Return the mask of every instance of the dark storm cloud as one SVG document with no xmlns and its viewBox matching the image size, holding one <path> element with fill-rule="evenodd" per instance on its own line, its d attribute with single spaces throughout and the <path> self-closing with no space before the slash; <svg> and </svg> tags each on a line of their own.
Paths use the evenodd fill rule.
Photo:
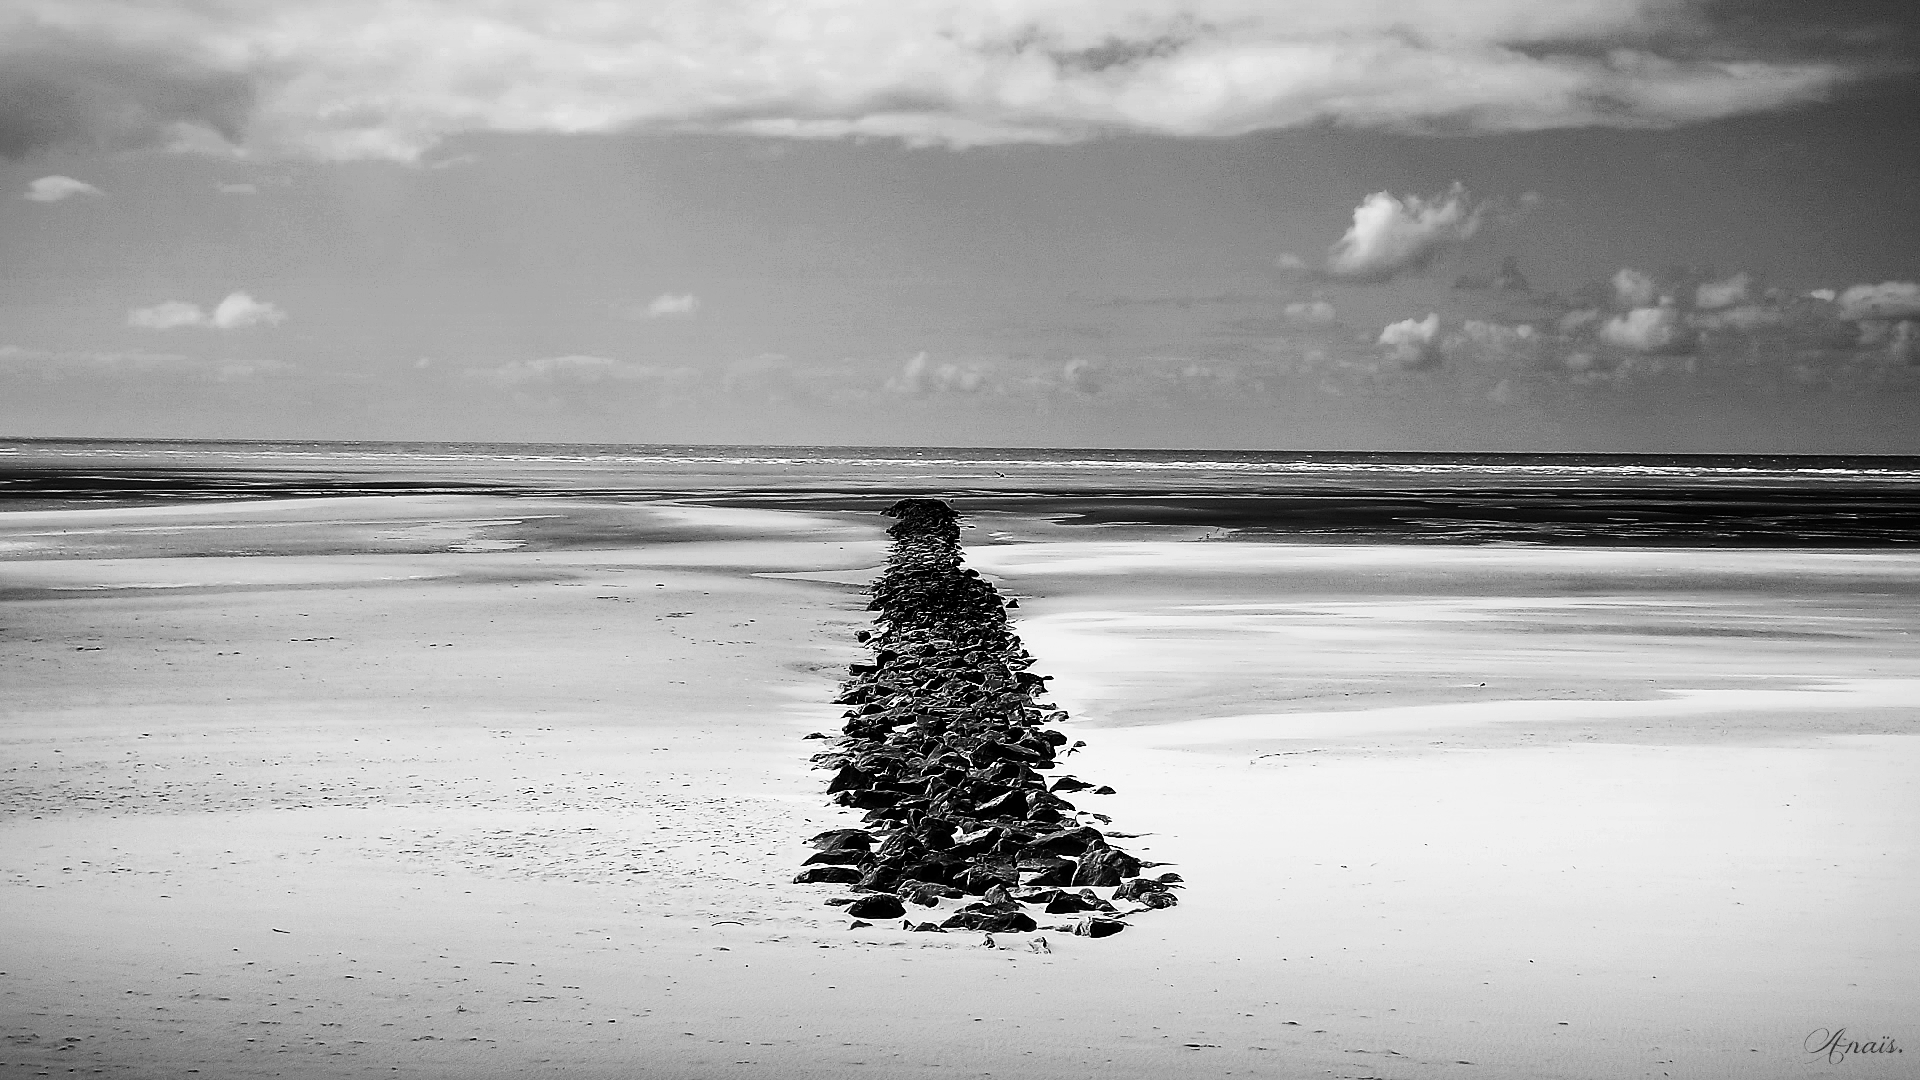
<svg viewBox="0 0 1920 1080">
<path fill-rule="evenodd" d="M 240 143 L 256 99 L 256 85 L 248 74 L 221 70 L 206 59 L 153 44 L 123 45 L 100 35 L 56 30 L 31 21 L 0 22 L 0 156 L 21 157 L 38 150 L 62 146 L 115 148 L 174 144 L 214 138 L 227 143 Z"/>
</svg>

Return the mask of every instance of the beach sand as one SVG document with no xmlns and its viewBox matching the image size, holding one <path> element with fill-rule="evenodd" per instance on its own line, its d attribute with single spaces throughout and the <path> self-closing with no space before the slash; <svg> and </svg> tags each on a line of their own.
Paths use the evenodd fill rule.
<svg viewBox="0 0 1920 1080">
<path fill-rule="evenodd" d="M 1001 522 L 1003 543 L 970 534 L 969 562 L 1021 600 L 1019 628 L 1085 747 L 1067 765 L 1119 794 L 1078 798 L 1189 882 L 1180 904 L 1099 942 L 1049 934 L 1046 955 L 1019 937 L 848 929 L 821 886 L 790 885 L 812 833 L 855 820 L 827 803 L 804 734 L 838 728 L 830 698 L 868 618 L 859 587 L 882 557 L 884 519 L 609 500 L 432 496 L 247 502 L 7 514 L 0 522 L 0 628 L 7 656 L 0 728 L 1 1075 L 554 1077 L 741 1076 L 1801 1077 L 1820 1071 L 1905 1076 L 1895 1054 L 1816 1060 L 1802 1045 L 1817 1028 L 1920 1043 L 1920 858 L 1918 554 L 1429 548 L 1070 539 L 1044 523 Z"/>
</svg>

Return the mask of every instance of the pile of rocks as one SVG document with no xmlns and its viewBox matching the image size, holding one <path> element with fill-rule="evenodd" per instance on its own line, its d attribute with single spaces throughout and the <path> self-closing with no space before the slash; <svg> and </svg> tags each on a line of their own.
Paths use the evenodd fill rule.
<svg viewBox="0 0 1920 1080">
<path fill-rule="evenodd" d="M 830 899 L 856 920 L 903 918 L 908 904 L 932 908 L 959 901 L 941 922 L 904 920 L 908 929 L 1016 932 L 1038 929 L 1033 913 L 1080 916 L 1052 929 L 1099 937 L 1121 931 L 1126 915 L 1174 905 L 1177 874 L 1142 876 L 1143 865 L 1091 824 L 1110 819 L 1075 808 L 1061 792 L 1113 793 L 1066 775 L 1048 779 L 1059 758 L 1081 746 L 1045 726 L 1067 715 L 1040 701 L 1047 678 L 1027 671 L 1034 662 L 1008 624 L 1005 604 L 993 586 L 962 565 L 958 514 L 943 501 L 914 497 L 887 508 L 894 540 L 885 570 L 870 588 L 877 630 L 856 635 L 874 652 L 871 662 L 855 663 L 836 703 L 849 705 L 843 735 L 813 761 L 836 772 L 827 789 L 838 805 L 865 811 L 867 827 L 830 830 L 811 839 L 816 853 L 795 881 L 847 884 L 859 895 Z"/>
</svg>

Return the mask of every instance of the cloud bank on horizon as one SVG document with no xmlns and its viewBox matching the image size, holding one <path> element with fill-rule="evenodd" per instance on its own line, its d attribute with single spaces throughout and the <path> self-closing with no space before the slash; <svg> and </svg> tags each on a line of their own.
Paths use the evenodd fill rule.
<svg viewBox="0 0 1920 1080">
<path fill-rule="evenodd" d="M 642 5 L 556 4 L 542 0 L 420 0 L 400 8 L 380 0 L 212 4 L 190 0 L 13 0 L 0 21 L 0 156 L 64 147 L 146 147 L 318 158 L 416 160 L 447 137 L 468 133 L 718 132 L 801 138 L 878 137 L 942 146 L 1073 142 L 1113 133 L 1214 137 L 1319 124 L 1412 133 L 1497 133 L 1573 127 L 1668 127 L 1820 100 L 1865 70 L 1844 56 L 1793 55 L 1779 44 L 1743 49 L 1714 34 L 1714 6 L 1695 0 L 1328 0 L 1279 5 L 1263 0 L 1016 0 L 988 5 L 955 0 L 660 0 Z"/>
</svg>

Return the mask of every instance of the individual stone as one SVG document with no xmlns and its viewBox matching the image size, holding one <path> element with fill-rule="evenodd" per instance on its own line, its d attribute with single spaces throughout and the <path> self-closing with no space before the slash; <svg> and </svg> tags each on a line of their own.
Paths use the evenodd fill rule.
<svg viewBox="0 0 1920 1080">
<path fill-rule="evenodd" d="M 1013 932 L 1030 932 L 1038 926 L 1031 917 L 1020 911 L 1001 912 L 976 910 L 957 912 L 939 925 L 946 929 L 965 929 L 990 933 Z"/>
<path fill-rule="evenodd" d="M 1081 857 L 1077 868 L 1069 884 L 1073 886 L 1119 886 L 1126 878 L 1138 875 L 1141 868 L 1138 861 L 1126 853 L 1110 847 L 1092 849 Z"/>
<path fill-rule="evenodd" d="M 801 871 L 794 879 L 795 883 L 802 884 L 829 883 L 856 883 L 863 877 L 860 871 L 851 867 L 837 866 L 814 866 Z"/>
<path fill-rule="evenodd" d="M 1087 910 L 1087 906 L 1081 898 L 1074 894 L 1061 891 L 1055 891 L 1045 904 L 1044 911 L 1050 914 L 1060 914 L 1077 913 Z"/>
<path fill-rule="evenodd" d="M 1119 933 L 1126 929 L 1126 924 L 1118 920 L 1093 917 L 1087 917 L 1072 925 L 1072 931 L 1075 935 L 1096 938 L 1104 937 Z"/>
<path fill-rule="evenodd" d="M 862 897 L 846 907 L 847 914 L 856 918 L 877 919 L 887 919 L 901 917 L 905 912 L 905 908 L 899 896 L 887 893 L 874 893 Z"/>
<path fill-rule="evenodd" d="M 1142 877 L 1125 881 L 1114 893 L 1114 900 L 1138 900 L 1151 893 L 1165 892 L 1169 886 L 1156 879 Z"/>
</svg>

